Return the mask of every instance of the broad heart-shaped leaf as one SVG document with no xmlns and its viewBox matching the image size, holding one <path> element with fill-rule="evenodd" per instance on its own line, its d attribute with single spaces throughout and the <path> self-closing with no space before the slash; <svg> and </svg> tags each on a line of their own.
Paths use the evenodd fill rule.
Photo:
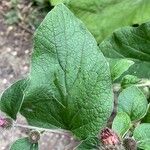
<svg viewBox="0 0 150 150">
<path fill-rule="evenodd" d="M 112 111 L 113 105 L 113 97 L 111 85 L 111 79 L 108 64 L 102 53 L 98 51 L 97 43 L 93 37 L 85 27 L 80 20 L 79 20 L 62 4 L 55 7 L 46 17 L 37 30 L 34 39 L 34 51 L 32 57 L 32 63 L 30 77 L 30 86 L 29 86 L 25 96 L 24 102 L 21 109 L 21 114 L 26 117 L 29 123 L 36 126 L 43 126 L 48 128 L 55 127 L 70 130 L 78 137 L 84 139 L 91 135 L 94 135 L 98 133 L 100 129 L 104 127 Z"/>
<path fill-rule="evenodd" d="M 145 150 L 149 150 L 150 148 L 150 123 L 145 123 L 141 124 L 135 128 L 133 135 L 138 144 L 138 147 Z"/>
<path fill-rule="evenodd" d="M 129 116 L 124 112 L 118 112 L 116 116 L 113 121 L 112 128 L 116 133 L 122 137 L 123 137 L 130 128 L 131 126 L 131 121 Z"/>
<path fill-rule="evenodd" d="M 111 76 L 112 80 L 113 81 L 119 78 L 123 73 L 129 69 L 129 67 L 133 65 L 135 63 L 133 61 L 126 59 L 108 59 L 110 58 L 107 59 L 110 65 Z"/>
<path fill-rule="evenodd" d="M 17 114 L 21 107 L 24 97 L 24 90 L 25 90 L 27 86 L 27 81 L 28 83 L 27 79 L 23 79 L 18 81 L 12 85 L 5 91 L 4 92 L 1 97 L 0 102 L 0 109 L 4 112 L 9 116 L 15 120 L 17 116 Z"/>
<path fill-rule="evenodd" d="M 118 98 L 118 110 L 119 112 L 123 112 L 127 113 L 130 117 L 132 121 L 140 120 L 146 113 L 148 107 L 148 103 L 146 98 L 145 96 L 140 89 L 134 86 L 131 86 L 123 90 L 120 94 Z"/>
<path fill-rule="evenodd" d="M 149 20 L 150 18 L 150 1 L 148 0 L 98 0 L 71 0 L 69 4 L 68 4 L 70 8 L 75 14 L 77 16 L 83 21 L 90 31 L 95 37 L 99 43 L 106 37 L 112 33 L 115 29 L 125 26 L 139 23 L 143 23 Z"/>
<path fill-rule="evenodd" d="M 39 143 L 35 144 L 30 143 L 28 138 L 22 138 L 20 139 L 19 139 L 13 143 L 10 149 L 11 150 L 38 150 L 38 144 Z"/>
<path fill-rule="evenodd" d="M 129 70 L 129 74 L 131 74 L 141 78 L 150 78 L 150 34 L 150 22 L 142 24 L 138 27 L 125 27 L 118 30 L 113 33 L 113 35 L 108 38 L 101 43 L 99 47 L 100 47 L 100 49 L 106 57 L 111 58 L 116 58 L 114 59 L 121 58 L 127 58 L 132 60 L 136 63 L 130 67 Z"/>
</svg>

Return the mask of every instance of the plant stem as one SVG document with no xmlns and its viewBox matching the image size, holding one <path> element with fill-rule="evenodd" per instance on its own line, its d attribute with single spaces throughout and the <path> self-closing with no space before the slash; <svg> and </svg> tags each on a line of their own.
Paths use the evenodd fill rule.
<svg viewBox="0 0 150 150">
<path fill-rule="evenodd" d="M 150 87 L 150 81 L 149 80 L 144 82 L 143 80 L 144 83 L 134 84 L 132 85 L 139 87 Z M 121 87 L 121 84 L 117 83 L 115 83 L 113 87 L 114 91 L 116 92 L 120 91 Z"/>
<path fill-rule="evenodd" d="M 60 129 L 49 129 L 38 127 L 28 125 L 24 125 L 15 123 L 14 126 L 15 127 L 19 127 L 29 129 L 41 131 L 45 131 L 53 133 L 57 134 L 55 133 L 60 134 L 67 135 L 67 137 L 70 133 L 71 135 L 71 132 L 66 130 Z"/>
<path fill-rule="evenodd" d="M 138 87 L 142 87 L 146 86 L 150 87 L 150 82 L 146 82 L 148 83 L 139 84 L 135 85 Z"/>
</svg>

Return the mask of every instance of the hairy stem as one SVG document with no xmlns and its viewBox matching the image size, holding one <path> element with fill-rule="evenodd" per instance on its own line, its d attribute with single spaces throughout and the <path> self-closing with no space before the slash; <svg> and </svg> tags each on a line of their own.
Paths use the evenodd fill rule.
<svg viewBox="0 0 150 150">
<path fill-rule="evenodd" d="M 71 134 L 71 132 L 66 130 L 60 129 L 49 129 L 38 127 L 28 125 L 24 125 L 15 123 L 14 126 L 15 127 L 19 127 L 33 130 L 43 131 L 47 131 L 48 132 L 60 134 L 67 135 L 67 136 Z"/>
<path fill-rule="evenodd" d="M 148 80 L 149 81 L 144 81 L 143 79 L 143 83 L 133 84 L 134 86 L 141 87 L 150 87 L 150 81 Z M 121 87 L 121 84 L 117 83 L 116 82 L 113 86 L 114 92 L 116 92 L 120 91 Z"/>
<path fill-rule="evenodd" d="M 146 86 L 150 87 L 150 82 L 146 82 L 148 83 L 138 84 L 135 86 L 139 87 L 146 87 Z"/>
</svg>

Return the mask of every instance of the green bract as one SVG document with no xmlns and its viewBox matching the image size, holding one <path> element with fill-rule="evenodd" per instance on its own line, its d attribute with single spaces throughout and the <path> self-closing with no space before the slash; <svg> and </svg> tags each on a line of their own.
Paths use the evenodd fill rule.
<svg viewBox="0 0 150 150">
<path fill-rule="evenodd" d="M 133 60 L 136 63 L 130 67 L 129 72 L 131 74 L 141 78 L 150 78 L 150 51 L 149 53 L 150 49 L 150 22 L 142 24 L 138 27 L 125 27 L 118 30 L 114 32 L 112 36 L 103 41 L 99 46 L 105 56 L 109 58 L 116 58 L 114 59 L 121 58 L 125 58 Z"/>
<path fill-rule="evenodd" d="M 125 135 L 130 128 L 131 126 L 131 121 L 129 116 L 124 112 L 118 112 L 116 116 L 113 121 L 112 128 L 112 129 L 122 137 Z"/>
<path fill-rule="evenodd" d="M 80 20 L 79 20 L 62 4 L 55 7 L 46 17 L 37 30 L 34 37 L 34 51 L 32 55 L 31 70 L 29 77 L 28 87 L 25 91 L 21 89 L 15 90 L 16 95 L 15 100 L 19 102 L 15 104 L 16 108 L 12 104 L 12 109 L 2 109 L 9 115 L 17 108 L 21 108 L 20 112 L 27 120 L 31 125 L 49 128 L 63 128 L 72 131 L 78 138 L 84 139 L 91 135 L 97 134 L 101 128 L 105 126 L 113 108 L 113 96 L 111 86 L 111 80 L 108 63 L 101 52 L 99 52 L 96 41 Z M 4 93 L 10 98 L 6 100 L 3 95 L 1 100 L 3 107 L 14 100 L 12 92 L 8 92 L 11 88 Z M 24 99 L 17 94 L 22 92 Z"/>
<path fill-rule="evenodd" d="M 138 147 L 144 150 L 149 150 L 150 148 L 150 124 L 148 123 L 145 123 L 141 124 L 135 128 L 134 133 L 133 135 L 138 144 Z"/>
<path fill-rule="evenodd" d="M 136 84 L 140 82 L 142 80 L 137 77 L 132 75 L 127 75 L 123 77 L 121 82 L 121 86 L 123 89 Z"/>
<path fill-rule="evenodd" d="M 14 142 L 10 149 L 11 150 L 38 150 L 38 144 L 39 143 L 35 144 L 30 143 L 28 138 L 22 138 Z"/>
<path fill-rule="evenodd" d="M 140 89 L 134 86 L 131 86 L 123 90 L 120 94 L 118 98 L 118 110 L 119 112 L 123 112 L 127 113 L 130 117 L 132 121 L 136 121 L 141 119 L 146 113 L 148 107 L 148 103 L 146 98 L 145 96 Z"/>
<path fill-rule="evenodd" d="M 110 58 L 107 59 L 110 65 L 111 76 L 112 80 L 113 81 L 119 78 L 123 73 L 129 69 L 129 67 L 133 65 L 135 63 L 133 61 L 126 59 L 108 59 Z"/>
<path fill-rule="evenodd" d="M 139 23 L 139 24 L 148 21 L 150 18 L 150 1 L 148 0 L 70 0 L 69 7 L 76 15 L 78 17 L 84 22 L 90 31 L 95 37 L 99 43 L 106 37 L 109 35 L 116 29 L 123 26 L 131 25 Z"/>
</svg>

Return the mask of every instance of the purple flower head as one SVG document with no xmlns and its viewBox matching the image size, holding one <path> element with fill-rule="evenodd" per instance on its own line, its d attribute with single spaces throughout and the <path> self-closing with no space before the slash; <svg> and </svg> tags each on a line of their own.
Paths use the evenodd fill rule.
<svg viewBox="0 0 150 150">
<path fill-rule="evenodd" d="M 0 116 L 0 127 L 4 127 L 6 123 L 6 122 L 5 118 L 1 118 Z"/>
<path fill-rule="evenodd" d="M 7 129 L 12 127 L 13 121 L 11 118 L 4 118 L 0 117 L 0 127 L 2 128 L 6 128 Z"/>
</svg>

